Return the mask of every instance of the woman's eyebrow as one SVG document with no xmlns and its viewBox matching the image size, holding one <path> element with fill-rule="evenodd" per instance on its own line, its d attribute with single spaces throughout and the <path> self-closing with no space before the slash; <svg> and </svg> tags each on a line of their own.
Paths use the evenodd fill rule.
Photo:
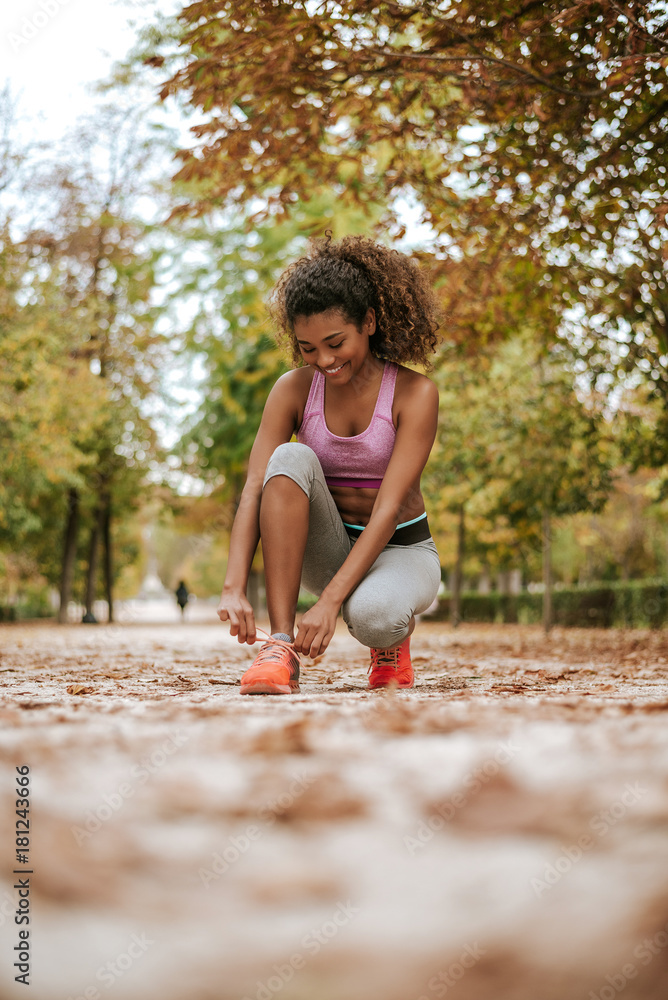
<svg viewBox="0 0 668 1000">
<path fill-rule="evenodd" d="M 341 331 L 327 336 L 327 337 L 323 338 L 323 342 L 336 338 L 343 335 L 343 331 Z M 311 343 L 306 340 L 301 340 L 297 337 L 297 343 L 304 345 Z"/>
</svg>

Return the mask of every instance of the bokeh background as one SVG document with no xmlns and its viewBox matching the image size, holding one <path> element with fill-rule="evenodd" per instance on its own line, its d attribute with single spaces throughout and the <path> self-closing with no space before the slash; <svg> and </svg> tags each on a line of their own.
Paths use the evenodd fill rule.
<svg viewBox="0 0 668 1000">
<path fill-rule="evenodd" d="M 666 283 L 667 8 L 665 2 L 490 0 L 169 0 L 20 0 L 0 12 L 0 354 L 0 999 L 75 1000 L 428 1000 L 453 994 L 463 1000 L 664 1000 L 668 992 L 668 640 L 668 452 L 668 291 Z M 255 651 L 234 641 L 216 618 L 232 520 L 266 392 L 288 363 L 274 341 L 264 302 L 281 269 L 324 231 L 368 234 L 416 256 L 440 299 L 442 341 L 431 372 L 441 394 L 440 423 L 423 488 L 443 566 L 443 594 L 413 637 L 414 690 L 369 692 L 366 653 L 340 626 L 324 659 L 304 666 L 302 691 L 287 698 L 241 698 L 238 683 Z M 17 980 L 16 867 L 31 866 L 30 987 Z M 29 850 L 17 827 L 17 775 L 31 792 Z M 261 552 L 251 574 L 250 597 L 263 609 Z M 182 580 L 191 594 L 182 621 L 173 592 Z"/>
<path fill-rule="evenodd" d="M 264 303 L 274 280 L 313 235 L 365 232 L 415 255 L 435 283 L 441 305 L 443 342 L 433 371 L 442 397 L 440 431 L 425 478 L 427 502 L 445 573 L 442 618 L 656 626 L 665 621 L 668 550 L 665 431 L 668 394 L 666 315 L 666 11 L 663 3 L 485 4 L 344 3 L 102 2 L 47 0 L 3 10 L 0 180 L 0 420 L 0 615 L 6 620 L 43 616 L 113 618 L 115 602 L 170 596 L 181 579 L 199 602 L 215 601 L 224 575 L 229 530 L 266 392 L 288 361 L 274 343 Z M 253 569 L 253 601 L 262 606 L 261 553 Z"/>
</svg>

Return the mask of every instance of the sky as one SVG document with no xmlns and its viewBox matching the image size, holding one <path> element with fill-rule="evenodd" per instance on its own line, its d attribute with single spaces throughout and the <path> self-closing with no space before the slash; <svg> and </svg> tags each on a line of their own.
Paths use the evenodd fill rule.
<svg viewBox="0 0 668 1000">
<path fill-rule="evenodd" d="M 176 5 L 176 0 L 15 0 L 11 4 L 6 1 L 0 4 L 0 87 L 9 82 L 12 93 L 18 100 L 17 117 L 24 139 L 38 138 L 48 143 L 58 141 L 76 125 L 79 118 L 92 111 L 100 99 L 93 93 L 93 85 L 108 76 L 115 61 L 124 58 L 134 43 L 137 29 L 132 24 L 143 24 L 156 9 L 169 13 Z M 155 399 L 150 416 L 164 445 L 169 448 L 179 436 L 179 423 L 198 405 L 200 394 L 195 387 L 198 377 L 185 362 L 165 380 L 170 391 L 180 404 L 178 413 L 168 407 L 166 413 L 159 400 Z"/>
<path fill-rule="evenodd" d="M 17 117 L 25 141 L 38 138 L 46 143 L 57 142 L 76 125 L 78 119 L 92 111 L 99 99 L 93 92 L 93 84 L 108 77 L 114 63 L 125 57 L 135 41 L 138 26 L 150 21 L 156 11 L 169 13 L 183 5 L 176 0 L 4 0 L 0 5 L 0 87 L 9 82 L 13 96 L 18 100 Z M 197 364 L 185 365 L 166 377 L 170 390 L 179 402 L 179 411 L 160 412 L 159 404 L 151 417 L 164 444 L 169 448 L 179 436 L 179 423 L 195 409 L 201 397 L 197 386 L 203 374 Z M 418 224 L 419 209 L 406 203 L 402 205 L 402 215 L 408 230 L 406 245 L 428 240 L 431 235 L 429 228 Z M 165 116 L 170 125 L 181 125 L 185 142 L 187 135 L 186 122 L 177 122 L 167 110 Z"/>
<path fill-rule="evenodd" d="M 9 81 L 14 95 L 19 98 L 19 118 L 36 119 L 39 136 L 48 141 L 58 139 L 74 125 L 78 117 L 92 108 L 95 101 L 89 86 L 107 76 L 114 61 L 125 56 L 134 42 L 135 30 L 129 22 L 144 22 L 156 7 L 169 11 L 175 5 L 168 0 L 25 0 L 0 3 L 0 84 Z"/>
<path fill-rule="evenodd" d="M 4 0 L 0 5 L 0 86 L 9 81 L 13 94 L 19 99 L 18 116 L 23 128 L 30 131 L 29 138 L 39 138 L 47 142 L 60 140 L 76 123 L 77 119 L 93 109 L 96 99 L 91 86 L 109 75 L 114 62 L 123 58 L 132 46 L 136 36 L 136 26 L 151 20 L 155 11 L 169 13 L 183 5 L 176 0 Z M 428 227 L 418 225 L 418 208 L 407 203 L 402 205 L 402 215 L 408 229 L 406 245 L 429 241 L 432 235 Z M 179 125 L 167 110 L 166 118 L 171 125 Z M 187 143 L 187 128 L 183 125 L 183 137 Z"/>
</svg>

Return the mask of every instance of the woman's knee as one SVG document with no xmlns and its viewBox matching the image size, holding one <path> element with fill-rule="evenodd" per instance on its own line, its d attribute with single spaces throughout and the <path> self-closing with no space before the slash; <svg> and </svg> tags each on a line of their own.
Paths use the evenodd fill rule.
<svg viewBox="0 0 668 1000">
<path fill-rule="evenodd" d="M 316 454 L 310 447 L 297 442 L 288 442 L 280 445 L 274 450 L 268 462 L 265 477 L 265 484 L 271 478 L 278 475 L 286 475 L 298 482 L 304 477 L 311 476 L 318 462 Z"/>
<path fill-rule="evenodd" d="M 412 611 L 405 609 L 399 611 L 371 598 L 359 598 L 355 600 L 355 593 L 343 607 L 343 616 L 350 632 L 359 642 L 370 648 L 387 649 L 401 643 L 409 634 L 413 617 Z"/>
</svg>

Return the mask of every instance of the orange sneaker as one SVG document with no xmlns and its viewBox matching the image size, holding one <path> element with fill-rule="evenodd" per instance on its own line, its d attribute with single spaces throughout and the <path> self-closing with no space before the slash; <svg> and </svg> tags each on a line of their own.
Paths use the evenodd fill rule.
<svg viewBox="0 0 668 1000">
<path fill-rule="evenodd" d="M 414 687 L 414 676 L 410 654 L 410 637 L 407 637 L 401 645 L 392 649 L 371 649 L 371 660 L 369 682 L 369 689 L 382 688 L 395 684 L 399 687 L 406 688 Z"/>
<path fill-rule="evenodd" d="M 288 694 L 300 691 L 299 684 L 300 665 L 298 655 L 293 648 L 291 643 L 273 637 L 263 644 L 258 655 L 241 679 L 240 694 Z"/>
</svg>

